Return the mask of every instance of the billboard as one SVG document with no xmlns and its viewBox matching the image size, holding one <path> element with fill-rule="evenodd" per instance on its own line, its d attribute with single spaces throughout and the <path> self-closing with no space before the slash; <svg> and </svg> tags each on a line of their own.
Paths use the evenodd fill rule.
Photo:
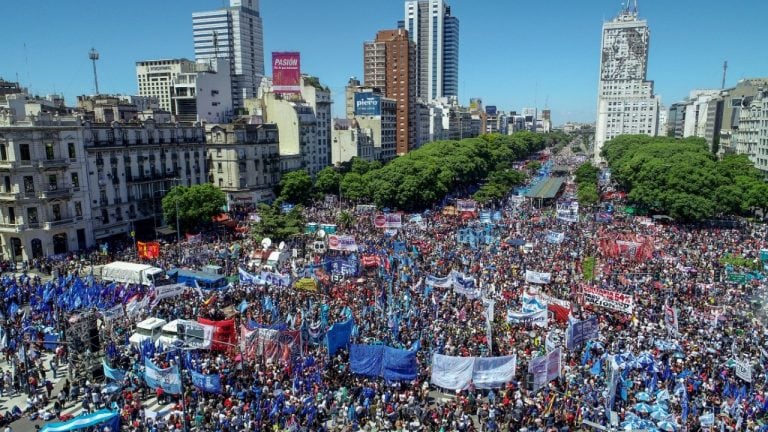
<svg viewBox="0 0 768 432">
<path fill-rule="evenodd" d="M 276 93 L 300 93 L 300 53 L 296 52 L 272 52 L 273 91 Z"/>
<path fill-rule="evenodd" d="M 497 106 L 487 106 L 486 109 L 486 114 L 491 116 L 495 116 L 497 113 Z"/>
<path fill-rule="evenodd" d="M 367 92 L 355 93 L 354 98 L 354 112 L 356 116 L 376 116 L 381 115 L 381 97 L 380 95 Z"/>
</svg>

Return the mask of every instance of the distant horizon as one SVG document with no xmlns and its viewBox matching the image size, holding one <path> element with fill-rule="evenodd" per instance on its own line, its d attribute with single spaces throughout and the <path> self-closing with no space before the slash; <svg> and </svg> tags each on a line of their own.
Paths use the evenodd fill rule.
<svg viewBox="0 0 768 432">
<path fill-rule="evenodd" d="M 480 7 L 469 0 L 446 0 L 460 23 L 459 103 L 465 107 L 473 97 L 508 113 L 526 108 L 551 109 L 554 126 L 569 122 L 590 124 L 595 122 L 602 22 L 609 21 L 621 11 L 622 1 L 602 0 L 585 4 L 556 0 L 547 9 L 530 3 L 517 4 L 489 0 Z M 78 96 L 94 94 L 92 71 L 88 52 L 93 46 L 101 55 L 97 63 L 100 94 L 136 95 L 135 62 L 145 60 L 185 58 L 194 61 L 191 13 L 219 9 L 223 3 L 210 0 L 169 0 L 159 3 L 137 0 L 129 4 L 93 4 L 84 0 L 51 3 L 45 9 L 26 2 L 17 2 L 14 9 L 15 18 L 6 23 L 5 61 L 0 67 L 0 77 L 8 81 L 17 81 L 34 95 L 60 94 L 70 103 Z M 665 108 L 687 97 L 693 89 L 720 89 L 723 61 L 729 61 L 726 88 L 735 86 L 740 79 L 768 77 L 768 56 L 759 55 L 760 41 L 768 40 L 768 27 L 751 26 L 749 39 L 740 32 L 719 31 L 713 28 L 751 22 L 751 17 L 768 16 L 768 2 L 756 2 L 748 8 L 726 7 L 714 0 L 702 0 L 696 3 L 696 20 L 675 19 L 689 15 L 691 4 L 639 1 L 639 18 L 647 21 L 651 32 L 648 75 Z M 300 51 L 302 56 L 302 72 L 316 77 L 331 90 L 334 101 L 333 116 L 344 118 L 344 87 L 351 76 L 362 78 L 363 43 L 374 39 L 378 30 L 394 29 L 403 17 L 405 1 L 381 2 L 362 11 L 352 0 L 329 0 L 321 7 L 312 6 L 312 14 L 295 13 L 308 7 L 302 0 L 261 0 L 259 9 L 263 20 L 265 61 L 273 51 Z M 62 23 L 76 23 L 75 27 L 59 30 Z M 119 24 L 98 17 L 118 17 Z M 54 29 L 50 31 L 30 31 L 29 22 L 37 29 Z"/>
</svg>

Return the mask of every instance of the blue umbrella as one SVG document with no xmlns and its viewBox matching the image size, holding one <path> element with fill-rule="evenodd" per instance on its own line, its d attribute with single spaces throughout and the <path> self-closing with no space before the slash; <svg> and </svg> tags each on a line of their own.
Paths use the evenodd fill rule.
<svg viewBox="0 0 768 432">
<path fill-rule="evenodd" d="M 635 404 L 634 409 L 636 412 L 643 413 L 649 413 L 653 410 L 649 404 L 642 402 Z"/>
<path fill-rule="evenodd" d="M 676 431 L 678 426 L 674 423 L 667 421 L 661 421 L 657 423 L 657 427 L 661 430 L 665 431 L 672 432 Z"/>
<path fill-rule="evenodd" d="M 643 391 L 639 391 L 635 396 L 636 399 L 643 402 L 647 402 L 650 400 L 650 396 L 647 392 Z"/>
</svg>

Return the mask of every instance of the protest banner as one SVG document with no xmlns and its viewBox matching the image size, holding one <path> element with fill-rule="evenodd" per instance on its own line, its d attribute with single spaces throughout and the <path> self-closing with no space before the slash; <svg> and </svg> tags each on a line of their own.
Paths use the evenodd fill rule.
<svg viewBox="0 0 768 432">
<path fill-rule="evenodd" d="M 526 270 L 525 274 L 525 278 L 526 282 L 530 283 L 541 284 L 546 284 L 550 283 L 551 279 L 551 273 L 541 272 Z"/>
<path fill-rule="evenodd" d="M 162 388 L 166 393 L 173 394 L 181 394 L 181 378 L 177 366 L 161 369 L 156 366 L 147 358 L 146 358 L 144 363 L 145 367 L 144 377 L 147 384 L 151 389 Z"/>
<path fill-rule="evenodd" d="M 572 321 L 569 325 L 566 331 L 566 348 L 569 350 L 573 350 L 591 339 L 597 338 L 599 331 L 598 322 L 596 317 L 592 317 L 585 320 L 577 321 Z"/>
<path fill-rule="evenodd" d="M 545 308 L 539 311 L 526 313 L 522 312 L 514 312 L 510 310 L 507 313 L 507 322 L 510 324 L 530 324 L 542 327 L 547 327 L 548 323 L 548 312 Z"/>
<path fill-rule="evenodd" d="M 318 289 L 317 281 L 311 278 L 301 278 L 294 283 L 294 287 L 296 290 L 317 293 Z"/>
<path fill-rule="evenodd" d="M 461 212 L 473 212 L 476 210 L 477 204 L 475 200 L 457 200 L 457 204 L 456 206 L 458 211 Z"/>
<path fill-rule="evenodd" d="M 356 242 L 355 237 L 350 235 L 328 235 L 328 245 L 329 249 L 334 250 L 353 252 L 356 252 L 358 248 Z"/>
<path fill-rule="evenodd" d="M 632 296 L 626 294 L 588 286 L 583 287 L 584 300 L 589 303 L 602 307 L 630 314 L 632 313 L 634 306 L 634 301 Z"/>
<path fill-rule="evenodd" d="M 401 228 L 402 226 L 402 221 L 401 214 L 397 213 L 385 213 L 374 217 L 374 226 L 377 228 L 386 228 L 384 229 Z"/>
</svg>

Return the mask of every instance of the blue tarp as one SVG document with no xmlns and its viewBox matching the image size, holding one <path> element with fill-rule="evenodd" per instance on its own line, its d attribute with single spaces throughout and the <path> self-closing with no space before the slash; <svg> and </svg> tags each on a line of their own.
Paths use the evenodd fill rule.
<svg viewBox="0 0 768 432">
<path fill-rule="evenodd" d="M 417 352 L 378 345 L 359 345 L 353 344 L 350 349 L 350 368 L 353 373 L 366 376 L 381 377 L 389 381 L 411 381 L 417 378 L 418 372 L 416 357 Z"/>
<path fill-rule="evenodd" d="M 354 321 L 351 319 L 344 322 L 333 324 L 327 332 L 326 336 L 328 355 L 332 357 L 339 350 L 337 349 L 345 348 L 349 343 L 351 335 L 354 325 Z"/>
<path fill-rule="evenodd" d="M 350 349 L 350 368 L 353 373 L 366 376 L 376 377 L 381 376 L 382 363 L 384 354 L 384 345 L 361 345 L 353 344 Z"/>
</svg>

